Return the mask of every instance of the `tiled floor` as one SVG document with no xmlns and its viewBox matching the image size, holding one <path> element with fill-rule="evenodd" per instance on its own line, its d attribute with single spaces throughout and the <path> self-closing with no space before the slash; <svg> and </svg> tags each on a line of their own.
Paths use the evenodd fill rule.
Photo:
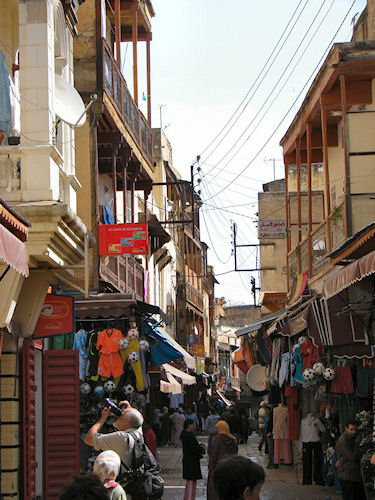
<svg viewBox="0 0 375 500">
<path fill-rule="evenodd" d="M 292 467 L 281 465 L 279 469 L 275 470 L 270 470 L 266 469 L 266 481 L 263 487 L 261 496 L 262 500 L 280 499 L 295 500 L 319 500 L 338 499 L 342 496 L 336 493 L 333 488 L 329 487 L 314 486 L 304 486 L 300 483 L 302 482 L 301 471 L 298 478 Z M 182 478 L 182 451 L 180 448 L 168 447 L 161 447 L 159 450 L 159 457 L 161 468 L 161 473 L 165 481 L 165 492 L 163 496 L 163 500 L 182 500 L 184 495 L 185 482 Z M 257 447 L 259 437 L 253 434 L 246 445 L 240 445 L 239 453 L 248 456 L 265 467 L 267 457 L 259 454 Z M 207 454 L 201 461 L 201 466 L 203 479 L 199 481 L 197 485 L 196 500 L 201 500 L 206 499 L 207 459 Z M 207 436 L 198 436 L 198 441 L 207 443 Z"/>
</svg>

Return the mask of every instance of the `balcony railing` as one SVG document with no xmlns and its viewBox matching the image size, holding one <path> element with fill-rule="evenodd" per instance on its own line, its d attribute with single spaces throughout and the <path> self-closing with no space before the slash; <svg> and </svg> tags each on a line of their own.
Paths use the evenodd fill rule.
<svg viewBox="0 0 375 500">
<path fill-rule="evenodd" d="M 135 293 L 137 301 L 138 300 L 144 301 L 144 273 L 143 268 L 136 260 L 133 256 L 123 256 L 100 257 L 100 277 L 105 281 L 109 283 L 122 293 Z"/>
<path fill-rule="evenodd" d="M 152 153 L 152 134 L 151 129 L 146 119 L 139 109 L 130 93 L 125 80 L 114 59 L 110 49 L 104 39 L 102 39 L 103 82 L 100 90 L 105 91 L 112 101 L 128 130 L 132 135 L 139 148 L 143 153 L 151 169 L 153 170 Z"/>
<path fill-rule="evenodd" d="M 188 301 L 199 309 L 203 311 L 203 297 L 201 293 L 194 287 L 189 283 L 186 283 L 186 298 Z"/>
<path fill-rule="evenodd" d="M 22 153 L 19 146 L 2 146 L 0 149 L 0 197 L 6 200 L 16 199 L 21 189 L 21 163 Z"/>
<path fill-rule="evenodd" d="M 316 230 L 312 232 L 311 236 L 312 248 L 312 271 L 313 275 L 317 274 L 320 271 L 328 264 L 328 260 L 327 253 L 328 255 L 327 244 L 327 225 L 324 221 Z"/>
<path fill-rule="evenodd" d="M 200 241 L 200 230 L 195 224 L 194 226 L 194 238 L 199 241 Z M 187 223 L 185 226 L 186 230 L 193 236 L 193 223 Z"/>
</svg>

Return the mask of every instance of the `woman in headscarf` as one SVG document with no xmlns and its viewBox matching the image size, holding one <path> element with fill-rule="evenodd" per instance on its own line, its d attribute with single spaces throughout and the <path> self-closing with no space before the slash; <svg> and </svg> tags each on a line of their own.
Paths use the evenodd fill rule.
<svg viewBox="0 0 375 500">
<path fill-rule="evenodd" d="M 196 484 L 198 479 L 202 479 L 200 464 L 200 460 L 204 453 L 203 446 L 199 444 L 195 436 L 194 429 L 195 425 L 193 420 L 186 419 L 184 423 L 184 428 L 181 434 L 181 439 L 183 447 L 183 477 L 186 481 L 184 500 L 195 500 Z"/>
<path fill-rule="evenodd" d="M 121 485 L 115 481 L 120 471 L 121 460 L 118 454 L 112 450 L 107 450 L 98 455 L 94 463 L 93 472 L 98 475 L 105 488 L 108 490 L 108 495 L 110 500 L 126 500 L 126 495 Z"/>
<path fill-rule="evenodd" d="M 179 408 L 169 417 L 172 424 L 171 435 L 171 440 L 175 447 L 181 447 L 181 443 L 180 436 L 182 431 L 184 427 L 185 417 L 182 408 Z"/>
<path fill-rule="evenodd" d="M 217 500 L 217 496 L 214 489 L 213 476 L 214 470 L 217 464 L 223 459 L 238 453 L 238 443 L 236 437 L 231 434 L 228 423 L 224 420 L 220 420 L 216 423 L 217 433 L 213 440 L 209 459 L 208 470 L 207 493 L 207 500 Z"/>
</svg>

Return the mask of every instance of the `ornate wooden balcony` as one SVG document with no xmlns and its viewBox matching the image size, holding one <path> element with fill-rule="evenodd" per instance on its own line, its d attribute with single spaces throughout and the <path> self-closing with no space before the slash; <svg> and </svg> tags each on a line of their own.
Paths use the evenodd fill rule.
<svg viewBox="0 0 375 500">
<path fill-rule="evenodd" d="M 100 257 L 100 267 L 99 271 L 101 279 L 109 283 L 122 293 L 135 293 L 137 301 L 138 300 L 144 301 L 144 272 L 143 268 L 136 260 L 133 256 L 122 256 Z"/>
<path fill-rule="evenodd" d="M 202 311 L 203 311 L 203 297 L 201 293 L 194 287 L 189 283 L 186 283 L 186 299 L 192 304 Z"/>
<path fill-rule="evenodd" d="M 101 83 L 99 78 L 98 86 L 100 91 L 104 91 L 113 103 L 125 126 L 132 136 L 139 148 L 151 169 L 154 170 L 152 159 L 152 134 L 151 129 L 145 117 L 139 109 L 131 95 L 125 80 L 121 72 L 118 67 L 110 49 L 104 39 L 102 39 L 101 49 L 102 73 Z"/>
</svg>

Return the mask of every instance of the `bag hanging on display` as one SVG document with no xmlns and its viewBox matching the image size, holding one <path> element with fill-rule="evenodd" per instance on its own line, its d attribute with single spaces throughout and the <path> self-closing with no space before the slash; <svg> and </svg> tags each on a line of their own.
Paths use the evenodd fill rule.
<svg viewBox="0 0 375 500">
<path fill-rule="evenodd" d="M 126 470 L 119 476 L 119 480 L 126 493 L 138 500 L 155 500 L 162 497 L 164 490 L 164 482 L 157 470 L 158 467 L 154 457 L 142 438 L 137 437 L 133 432 L 128 432 L 134 438 L 134 444 L 132 452 L 130 469 L 123 464 Z"/>
</svg>

